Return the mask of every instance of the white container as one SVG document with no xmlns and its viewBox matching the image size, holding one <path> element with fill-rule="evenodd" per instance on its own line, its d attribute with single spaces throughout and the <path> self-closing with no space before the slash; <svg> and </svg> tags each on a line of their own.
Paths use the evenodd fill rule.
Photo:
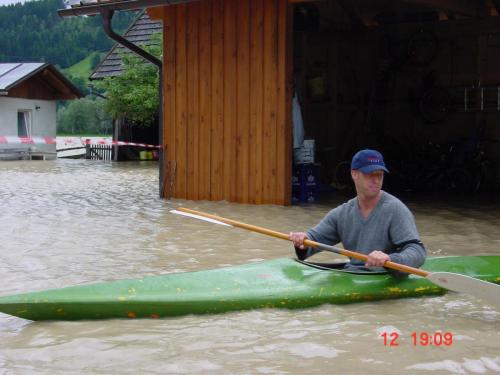
<svg viewBox="0 0 500 375">
<path fill-rule="evenodd" d="M 315 144 L 315 140 L 313 139 L 305 139 L 303 142 L 303 147 L 305 148 L 312 149 L 314 154 Z"/>
<path fill-rule="evenodd" d="M 315 145 L 315 139 L 305 139 L 301 147 L 294 149 L 294 164 L 301 164 L 314 163 Z"/>
</svg>

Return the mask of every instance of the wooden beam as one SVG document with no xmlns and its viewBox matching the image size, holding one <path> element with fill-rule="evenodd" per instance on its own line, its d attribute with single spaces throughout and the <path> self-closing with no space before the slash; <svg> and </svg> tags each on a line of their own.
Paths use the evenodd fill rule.
<svg viewBox="0 0 500 375">
<path fill-rule="evenodd" d="M 224 189 L 225 185 L 224 174 L 224 130 L 224 64 L 224 0 L 212 0 L 212 24 L 211 67 L 212 71 L 211 88 L 211 133 L 210 137 L 211 147 L 211 171 L 210 182 L 211 186 L 210 193 L 210 200 L 219 201 L 224 199 Z"/>
<path fill-rule="evenodd" d="M 449 12 L 471 17 L 482 17 L 490 15 L 490 10 L 487 6 L 485 0 L 402 0 L 408 3 L 439 9 L 445 12 Z"/>
<path fill-rule="evenodd" d="M 57 76 L 50 71 L 45 69 L 42 73 L 41 77 L 46 84 L 51 86 L 53 88 L 55 92 L 59 92 L 67 95 L 71 95 L 72 93 L 70 89 L 62 82 L 60 80 Z"/>
<path fill-rule="evenodd" d="M 176 27 L 172 31 L 176 33 L 175 47 L 176 45 L 175 56 L 175 68 L 176 66 L 175 89 L 176 94 L 175 103 L 175 138 L 176 161 L 175 170 L 175 198 L 187 199 L 187 161 L 188 157 L 187 136 L 187 47 L 187 6 L 183 4 L 176 6 Z"/>
<path fill-rule="evenodd" d="M 251 203 L 262 204 L 262 187 L 263 185 L 262 160 L 265 155 L 262 148 L 263 126 L 263 99 L 264 84 L 263 71 L 264 51 L 263 47 L 264 41 L 264 2 L 267 0 L 251 0 L 251 6 L 250 17 L 251 21 L 250 30 L 251 35 L 250 46 L 250 90 L 251 94 L 250 114 L 249 133 L 250 147 L 253 156 L 249 158 L 250 179 L 249 177 L 249 197 Z"/>
<path fill-rule="evenodd" d="M 151 20 L 159 21 L 163 21 L 164 13 L 164 7 L 156 7 L 152 8 L 147 8 L 146 11 Z"/>
<path fill-rule="evenodd" d="M 194 2 L 187 5 L 186 38 L 186 72 L 187 70 L 186 82 L 187 90 L 186 94 L 187 102 L 186 100 L 187 118 L 186 120 L 187 130 L 187 194 L 186 198 L 192 200 L 199 200 L 199 179 L 200 175 L 199 160 L 200 146 L 199 95 L 199 20 L 200 2 Z"/>
<path fill-rule="evenodd" d="M 212 30 L 213 26 L 212 15 L 212 1 L 200 2 L 198 34 L 198 56 L 199 84 L 198 93 L 199 97 L 198 101 L 199 109 L 198 125 L 199 129 L 199 156 L 198 169 L 199 173 L 198 186 L 198 199 L 203 200 L 209 200 L 211 197 L 211 162 L 212 154 L 216 152 L 212 147 L 211 141 L 212 125 L 211 100 L 212 74 Z"/>
<path fill-rule="evenodd" d="M 164 128 L 163 137 L 163 143 L 165 148 L 164 159 L 165 172 L 164 193 L 164 198 L 169 199 L 173 197 L 175 193 L 175 176 L 177 163 L 176 152 L 176 92 L 176 54 L 177 48 L 176 44 L 177 40 L 176 35 L 176 7 L 164 8 L 163 44 L 164 58 L 164 75 L 163 79 L 164 91 L 164 109 L 163 113 L 164 119 L 163 124 Z"/>
<path fill-rule="evenodd" d="M 236 60 L 238 45 L 235 31 L 237 22 L 237 5 L 236 1 L 224 1 L 223 19 L 223 59 L 224 79 L 223 96 L 224 122 L 223 126 L 224 130 L 223 134 L 224 178 L 224 199 L 228 201 L 236 202 L 237 191 L 236 170 L 236 130 L 235 125 L 238 120 L 237 117 L 237 60 Z"/>
</svg>

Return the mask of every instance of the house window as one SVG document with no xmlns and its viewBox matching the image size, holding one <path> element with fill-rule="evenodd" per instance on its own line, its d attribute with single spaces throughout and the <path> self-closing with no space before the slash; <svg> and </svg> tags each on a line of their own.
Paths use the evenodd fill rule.
<svg viewBox="0 0 500 375">
<path fill-rule="evenodd" d="M 31 111 L 18 111 L 18 136 L 21 137 L 31 137 L 31 133 L 32 128 L 31 121 Z"/>
</svg>

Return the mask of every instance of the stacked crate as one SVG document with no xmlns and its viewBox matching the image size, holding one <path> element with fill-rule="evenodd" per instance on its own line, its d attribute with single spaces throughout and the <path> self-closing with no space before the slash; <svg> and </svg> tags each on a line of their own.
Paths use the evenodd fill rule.
<svg viewBox="0 0 500 375">
<path fill-rule="evenodd" d="M 305 202 L 314 202 L 318 199 L 320 183 L 319 179 L 320 175 L 320 165 L 315 163 L 310 163 L 306 164 L 295 164 L 293 169 L 292 182 L 292 196 L 294 201 Z"/>
</svg>

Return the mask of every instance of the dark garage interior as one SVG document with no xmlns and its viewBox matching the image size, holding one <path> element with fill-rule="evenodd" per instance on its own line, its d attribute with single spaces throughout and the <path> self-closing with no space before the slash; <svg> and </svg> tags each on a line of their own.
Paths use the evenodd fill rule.
<svg viewBox="0 0 500 375">
<path fill-rule="evenodd" d="M 305 139 L 314 139 L 315 159 L 322 185 L 339 190 L 349 190 L 349 160 L 359 148 L 376 148 L 384 154 L 391 173 L 386 177 L 385 188 L 389 191 L 420 194 L 489 195 L 498 191 L 500 184 L 499 162 L 500 114 L 500 1 L 362 0 L 327 0 L 294 3 L 293 8 L 293 28 L 294 84 L 302 115 Z"/>
</svg>

